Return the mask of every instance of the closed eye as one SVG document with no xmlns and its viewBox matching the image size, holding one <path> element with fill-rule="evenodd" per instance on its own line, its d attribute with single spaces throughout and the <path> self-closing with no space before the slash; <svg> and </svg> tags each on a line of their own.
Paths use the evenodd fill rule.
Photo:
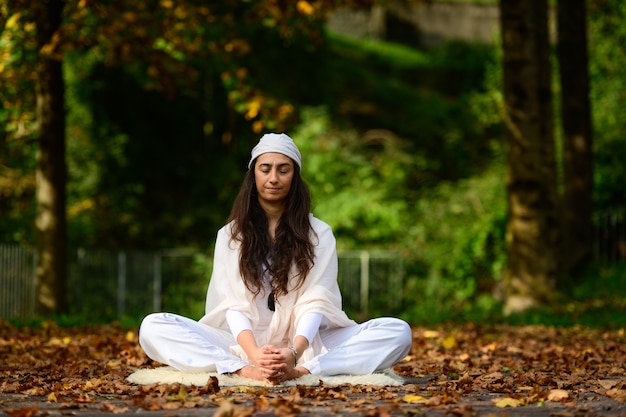
<svg viewBox="0 0 626 417">
<path fill-rule="evenodd" d="M 290 171 L 290 165 L 288 164 L 284 164 L 279 167 L 278 173 L 283 174 L 288 174 Z M 268 165 L 264 164 L 260 167 L 259 171 L 264 174 L 267 174 L 271 172 L 271 167 Z"/>
</svg>

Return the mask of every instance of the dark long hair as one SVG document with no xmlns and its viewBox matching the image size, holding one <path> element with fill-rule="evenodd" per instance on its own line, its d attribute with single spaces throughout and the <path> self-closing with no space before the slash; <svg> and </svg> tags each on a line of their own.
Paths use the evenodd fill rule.
<svg viewBox="0 0 626 417">
<path fill-rule="evenodd" d="M 239 266 L 242 277 L 247 288 L 257 296 L 262 288 L 263 272 L 267 268 L 270 277 L 272 290 L 275 298 L 288 293 L 289 273 L 295 263 L 297 280 L 294 288 L 300 288 L 314 263 L 314 246 L 312 242 L 313 232 L 309 217 L 311 205 L 310 193 L 306 184 L 301 177 L 299 166 L 294 163 L 294 173 L 290 190 L 286 198 L 285 209 L 278 223 L 273 241 L 270 236 L 267 216 L 258 202 L 254 170 L 256 163 L 256 159 L 248 171 L 231 210 L 229 221 L 233 221 L 231 239 L 240 242 Z"/>
</svg>

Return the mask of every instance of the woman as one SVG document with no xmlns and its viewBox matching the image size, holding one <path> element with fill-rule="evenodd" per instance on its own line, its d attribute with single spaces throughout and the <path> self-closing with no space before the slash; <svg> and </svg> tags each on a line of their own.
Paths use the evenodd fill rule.
<svg viewBox="0 0 626 417">
<path fill-rule="evenodd" d="M 154 313 L 145 318 L 140 329 L 140 344 L 150 358 L 187 372 L 206 372 L 231 373 L 276 384 L 310 373 L 323 376 L 342 374 L 366 374 L 392 366 L 408 354 L 412 341 L 411 329 L 405 322 L 395 318 L 377 318 L 358 325 L 341 310 L 341 297 L 337 281 L 337 257 L 334 237 L 330 227 L 310 214 L 310 194 L 301 177 L 301 154 L 292 139 L 285 134 L 270 133 L 263 136 L 252 152 L 246 177 L 233 206 L 228 224 L 218 231 L 214 257 L 214 265 L 206 300 L 206 314 L 199 322 L 170 313 Z"/>
</svg>

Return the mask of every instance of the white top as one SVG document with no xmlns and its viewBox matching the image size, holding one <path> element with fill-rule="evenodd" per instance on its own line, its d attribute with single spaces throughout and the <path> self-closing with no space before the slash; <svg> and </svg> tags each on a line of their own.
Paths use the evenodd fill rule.
<svg viewBox="0 0 626 417">
<path fill-rule="evenodd" d="M 330 328 L 354 326 L 355 322 L 347 317 L 341 306 L 342 302 L 337 279 L 337 256 L 334 236 L 330 227 L 325 223 L 311 215 L 310 220 L 316 236 L 312 237 L 315 248 L 314 264 L 301 287 L 294 289 L 293 284 L 286 295 L 281 296 L 274 313 L 267 309 L 267 297 L 260 296 L 255 299 L 253 295 L 245 286 L 239 270 L 239 241 L 230 241 L 231 223 L 218 230 L 215 250 L 213 271 L 207 294 L 205 314 L 200 321 L 208 326 L 230 329 L 227 317 L 228 311 L 239 311 L 249 322 L 257 343 L 261 345 L 289 346 L 298 333 L 306 337 L 314 320 L 306 324 L 309 319 L 303 320 L 310 312 L 319 314 L 320 325 L 312 327 Z M 315 331 L 310 340 L 310 346 L 303 354 L 303 362 L 311 359 L 325 350 L 321 340 Z M 233 345 L 230 351 L 244 359 L 248 359 L 239 345 Z M 268 310 L 271 317 L 268 321 Z"/>
<path fill-rule="evenodd" d="M 309 343 L 311 342 L 318 331 L 323 317 L 320 313 L 308 313 L 299 322 L 295 335 L 305 337 Z M 228 310 L 226 314 L 227 321 L 232 333 L 235 338 L 244 330 L 253 330 L 250 321 L 242 312 L 234 310 Z M 262 313 L 260 322 L 257 331 L 264 331 L 269 325 L 272 314 Z M 272 313 L 269 309 L 265 308 L 268 312 Z M 264 310 L 261 306 L 260 311 Z"/>
</svg>

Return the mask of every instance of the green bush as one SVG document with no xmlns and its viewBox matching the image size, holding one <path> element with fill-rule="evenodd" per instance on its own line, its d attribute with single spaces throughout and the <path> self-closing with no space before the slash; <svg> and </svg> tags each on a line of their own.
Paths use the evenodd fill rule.
<svg viewBox="0 0 626 417">
<path fill-rule="evenodd" d="M 623 157 L 626 153 L 626 73 L 626 27 L 623 23 L 626 19 L 626 3 L 620 0 L 590 1 L 589 26 L 589 41 L 591 96 L 593 127 L 595 184 L 595 203 L 597 212 L 626 212 L 626 188 L 623 183 L 626 176 L 626 166 L 623 162 Z"/>
<path fill-rule="evenodd" d="M 497 305 L 496 293 L 505 259 L 504 235 L 506 216 L 506 201 L 503 180 L 504 166 L 496 163 L 482 174 L 456 183 L 443 183 L 434 189 L 425 191 L 415 207 L 413 223 L 407 226 L 406 246 L 411 249 L 414 268 L 407 267 L 409 287 L 406 291 L 414 301 L 413 306 L 406 314 L 414 321 L 425 321 L 459 318 L 493 312 Z"/>
</svg>

